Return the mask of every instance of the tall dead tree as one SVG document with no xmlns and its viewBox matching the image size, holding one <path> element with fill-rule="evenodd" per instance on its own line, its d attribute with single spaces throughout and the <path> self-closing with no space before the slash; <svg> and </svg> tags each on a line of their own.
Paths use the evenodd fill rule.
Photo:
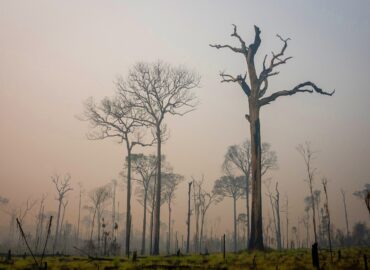
<svg viewBox="0 0 370 270">
<path fill-rule="evenodd" d="M 270 186 L 271 182 L 270 181 L 266 181 L 266 185 L 269 198 L 273 215 L 273 219 L 274 223 L 277 248 L 279 250 L 281 250 L 282 246 L 281 239 L 281 232 L 280 213 L 280 194 L 278 190 L 278 182 L 276 182 L 275 189 L 275 194 L 274 196 L 270 190 Z"/>
<path fill-rule="evenodd" d="M 166 126 L 164 120 L 168 115 L 177 115 L 182 116 L 194 110 L 196 105 L 196 97 L 190 90 L 199 86 L 200 79 L 199 75 L 183 67 L 174 67 L 160 61 L 153 63 L 138 63 L 130 70 L 127 79 L 120 78 L 117 83 L 118 93 L 122 99 L 129 103 L 131 107 L 137 109 L 142 113 L 141 121 L 144 121 L 148 126 L 152 127 L 152 132 L 156 140 L 157 146 L 157 173 L 156 200 L 154 230 L 154 244 L 153 251 L 154 255 L 159 255 L 160 231 L 160 208 L 162 184 L 161 180 L 162 154 L 162 144 L 166 131 Z"/>
<path fill-rule="evenodd" d="M 303 82 L 288 90 L 283 90 L 273 93 L 269 96 L 265 96 L 269 86 L 268 82 L 269 78 L 278 74 L 277 68 L 286 63 L 291 57 L 285 57 L 284 54 L 290 39 L 285 39 L 278 35 L 277 36 L 283 43 L 282 49 L 277 53 L 272 53 L 270 63 L 267 63 L 267 54 L 264 58 L 261 73 L 257 74 L 254 60 L 261 43 L 260 31 L 259 27 L 254 26 L 255 34 L 254 40 L 249 46 L 237 32 L 237 27 L 234 25 L 231 36 L 237 39 L 241 47 L 235 47 L 228 45 L 209 45 L 219 50 L 225 48 L 242 55 L 246 62 L 247 67 L 244 75 L 239 75 L 235 76 L 221 72 L 222 82 L 231 82 L 238 83 L 247 97 L 249 104 L 249 113 L 244 116 L 249 121 L 251 144 L 252 194 L 251 231 L 251 236 L 249 242 L 249 249 L 264 249 L 263 242 L 262 209 L 261 184 L 262 169 L 261 152 L 261 138 L 260 109 L 264 106 L 269 104 L 278 98 L 284 96 L 290 96 L 295 94 L 304 92 L 311 93 L 316 92 L 320 94 L 331 96 L 334 92 L 329 93 L 324 91 L 311 81 Z"/>
<path fill-rule="evenodd" d="M 144 143 L 143 140 L 144 133 L 143 128 L 145 125 L 141 117 L 142 113 L 134 109 L 129 102 L 118 94 L 113 98 L 104 98 L 100 103 L 100 105 L 95 104 L 94 100 L 90 97 L 85 103 L 85 110 L 83 116 L 79 119 L 90 122 L 91 130 L 87 135 L 88 139 L 93 140 L 100 140 L 108 138 L 117 138 L 119 143 L 124 143 L 127 152 L 126 161 L 127 172 L 126 221 L 125 250 L 128 257 L 130 253 L 130 239 L 131 201 L 131 159 L 133 148 L 136 146 L 149 146 L 153 143 Z"/>
<path fill-rule="evenodd" d="M 60 234 L 60 229 L 61 223 L 60 225 L 61 208 L 63 204 L 65 197 L 68 192 L 73 190 L 70 183 L 71 176 L 70 174 L 66 174 L 63 179 L 60 175 L 56 174 L 51 177 L 51 179 L 54 184 L 57 191 L 58 209 L 56 227 L 55 232 L 55 236 L 53 246 L 53 253 L 54 253 L 58 243 L 58 238 Z"/>
<path fill-rule="evenodd" d="M 322 179 L 322 183 L 325 195 L 325 201 L 324 206 L 326 214 L 327 222 L 327 229 L 329 246 L 331 257 L 331 262 L 333 262 L 332 251 L 331 231 L 331 222 L 329 209 L 329 205 L 327 187 L 327 180 L 328 179 L 324 178 Z"/>
<path fill-rule="evenodd" d="M 312 209 L 312 216 L 314 235 L 314 240 L 316 244 L 318 240 L 316 228 L 317 230 L 316 221 L 316 212 L 314 190 L 313 192 L 314 177 L 316 169 L 312 165 L 312 161 L 314 157 L 315 153 L 311 148 L 310 142 L 309 144 L 307 141 L 305 145 L 300 145 L 297 147 L 297 151 L 301 154 L 304 160 L 306 168 L 307 178 L 305 181 L 307 182 L 309 186 L 310 196 L 310 201 Z"/>
<path fill-rule="evenodd" d="M 342 197 L 344 210 L 346 225 L 346 234 L 348 240 L 349 238 L 349 224 L 348 220 L 347 207 L 346 201 L 345 192 L 342 188 L 341 191 Z"/>
</svg>

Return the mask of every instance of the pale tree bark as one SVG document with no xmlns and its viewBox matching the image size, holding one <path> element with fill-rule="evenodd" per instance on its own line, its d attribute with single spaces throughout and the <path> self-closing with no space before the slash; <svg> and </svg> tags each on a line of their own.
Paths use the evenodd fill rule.
<svg viewBox="0 0 370 270">
<path fill-rule="evenodd" d="M 159 61 L 158 62 L 149 64 L 145 63 L 137 63 L 129 72 L 127 79 L 120 78 L 117 83 L 118 93 L 122 99 L 129 103 L 131 108 L 138 110 L 141 114 L 138 118 L 152 128 L 157 145 L 157 173 L 156 202 L 154 218 L 154 238 L 153 255 L 159 255 L 160 231 L 160 216 L 162 184 L 161 178 L 162 176 L 161 170 L 162 164 L 162 145 L 166 131 L 166 127 L 164 120 L 167 115 L 177 115 L 182 116 L 194 110 L 196 105 L 196 97 L 190 90 L 199 86 L 200 79 L 199 75 L 182 67 L 174 67 Z"/>
<path fill-rule="evenodd" d="M 279 74 L 275 69 L 281 65 L 286 63 L 292 57 L 285 57 L 284 55 L 289 39 L 284 39 L 278 35 L 278 38 L 283 42 L 283 46 L 280 52 L 272 54 L 269 65 L 266 65 L 267 55 L 264 58 L 262 70 L 258 76 L 257 73 L 254 60 L 261 43 L 260 30 L 257 26 L 254 26 L 255 34 L 254 41 L 249 45 L 243 40 L 237 32 L 237 28 L 234 24 L 233 32 L 231 36 L 236 38 L 240 44 L 240 47 L 235 47 L 228 45 L 209 45 L 212 47 L 219 49 L 225 48 L 242 55 L 246 62 L 247 68 L 247 72 L 243 75 L 233 76 L 221 72 L 222 82 L 235 82 L 239 84 L 246 95 L 248 99 L 249 107 L 249 113 L 245 116 L 249 122 L 251 141 L 251 149 L 252 153 L 251 160 L 252 179 L 251 177 L 252 188 L 251 236 L 249 242 L 249 249 L 264 249 L 263 242 L 262 209 L 261 186 L 262 167 L 261 166 L 261 137 L 260 114 L 260 109 L 280 97 L 293 95 L 297 93 L 305 92 L 309 93 L 316 92 L 325 95 L 332 95 L 334 91 L 330 93 L 324 91 L 313 83 L 309 81 L 300 84 L 288 90 L 282 90 L 274 93 L 269 96 L 264 97 L 268 89 L 268 79 L 272 76 Z M 246 81 L 248 75 L 249 82 Z"/>
</svg>

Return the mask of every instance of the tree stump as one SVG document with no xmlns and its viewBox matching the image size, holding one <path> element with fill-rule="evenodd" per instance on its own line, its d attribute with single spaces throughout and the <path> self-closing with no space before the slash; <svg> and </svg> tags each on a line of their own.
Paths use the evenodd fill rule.
<svg viewBox="0 0 370 270">
<path fill-rule="evenodd" d="M 317 268 L 318 270 L 320 266 L 319 261 L 318 248 L 318 244 L 316 243 L 315 242 L 312 246 L 312 262 L 313 266 Z"/>
</svg>

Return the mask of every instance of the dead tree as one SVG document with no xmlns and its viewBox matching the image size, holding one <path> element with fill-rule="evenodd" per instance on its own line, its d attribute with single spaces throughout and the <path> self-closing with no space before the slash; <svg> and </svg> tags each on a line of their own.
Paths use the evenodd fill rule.
<svg viewBox="0 0 370 270">
<path fill-rule="evenodd" d="M 329 248 L 331 256 L 331 262 L 333 262 L 332 251 L 331 233 L 331 222 L 329 209 L 329 205 L 327 187 L 327 180 L 328 179 L 324 178 L 322 179 L 322 183 L 325 195 L 325 201 L 324 206 L 326 214 L 327 220 L 327 230 L 328 236 Z"/>
<path fill-rule="evenodd" d="M 223 176 L 215 181 L 213 189 L 215 194 L 216 193 L 222 198 L 228 197 L 233 199 L 233 218 L 234 222 L 233 243 L 233 249 L 235 253 L 237 250 L 237 222 L 236 203 L 239 198 L 243 196 L 245 191 L 244 182 L 244 176 L 236 177 L 230 174 L 228 176 Z"/>
<path fill-rule="evenodd" d="M 250 189 L 251 161 L 251 143 L 248 139 L 240 145 L 233 145 L 228 148 L 226 153 L 224 159 L 223 167 L 229 170 L 237 169 L 244 174 L 245 178 L 245 184 L 246 192 L 245 190 L 246 204 L 246 215 L 247 219 L 246 223 L 247 229 L 247 241 L 249 241 L 250 221 L 249 223 L 250 217 L 249 197 Z M 266 173 L 271 169 L 277 169 L 277 157 L 275 152 L 269 149 L 271 148 L 270 143 L 262 143 L 262 162 L 261 160 L 262 173 L 261 171 L 262 176 Z"/>
<path fill-rule="evenodd" d="M 186 253 L 189 253 L 190 241 L 190 226 L 191 208 L 191 187 L 193 183 L 194 182 L 189 182 L 188 185 L 188 206 L 187 223 L 186 221 L 187 227 L 187 238 L 186 249 Z"/>
<path fill-rule="evenodd" d="M 291 57 L 285 57 L 284 54 L 290 39 L 283 39 L 280 35 L 276 35 L 283 43 L 282 49 L 277 53 L 272 53 L 270 63 L 267 63 L 267 54 L 263 61 L 262 70 L 258 76 L 254 60 L 261 43 L 260 32 L 260 28 L 254 25 L 255 35 L 254 40 L 249 46 L 237 32 L 237 28 L 235 24 L 231 36 L 237 39 L 241 47 L 235 47 L 228 45 L 209 45 L 217 49 L 229 49 L 235 53 L 241 54 L 246 61 L 247 71 L 244 75 L 233 76 L 225 73 L 221 73 L 222 82 L 231 82 L 238 83 L 247 97 L 249 104 L 249 114 L 245 115 L 250 127 L 251 147 L 252 154 L 251 158 L 252 176 L 252 202 L 251 225 L 251 237 L 249 243 L 249 249 L 263 249 L 262 203 L 261 190 L 262 163 L 261 160 L 261 140 L 260 109 L 264 106 L 269 104 L 280 97 L 293 95 L 297 93 L 311 93 L 316 92 L 320 94 L 331 96 L 334 92 L 329 93 L 324 91 L 311 81 L 303 82 L 288 90 L 283 90 L 273 93 L 269 96 L 265 96 L 268 89 L 268 82 L 269 78 L 278 74 L 277 68 L 286 63 Z M 247 74 L 249 81 L 248 83 Z"/>
<path fill-rule="evenodd" d="M 36 226 L 34 247 L 35 253 L 37 253 L 39 244 L 41 239 L 42 233 L 43 222 L 45 217 L 44 212 L 44 202 L 47 196 L 46 194 L 42 194 L 40 202 L 39 210 L 36 216 Z"/>
<path fill-rule="evenodd" d="M 76 238 L 76 242 L 78 246 L 80 235 L 80 228 L 81 214 L 81 210 L 82 194 L 83 192 L 82 183 L 77 184 L 79 185 L 79 201 L 78 216 L 77 225 Z"/>
<path fill-rule="evenodd" d="M 270 190 L 270 186 L 271 182 L 270 181 L 266 181 L 267 194 L 270 200 L 271 208 L 272 209 L 274 225 L 275 229 L 275 233 L 277 248 L 279 250 L 281 250 L 282 246 L 281 241 L 281 232 L 280 213 L 280 194 L 278 190 L 278 182 L 276 182 L 275 189 L 275 197 Z"/>
<path fill-rule="evenodd" d="M 197 181 L 192 177 L 193 181 L 193 200 L 194 220 L 195 224 L 194 245 L 194 250 L 197 254 L 200 250 L 200 241 L 199 237 L 200 217 L 201 197 L 203 181 L 204 181 L 204 177 L 203 175 L 201 180 Z"/>
<path fill-rule="evenodd" d="M 51 179 L 54 184 L 57 191 L 58 208 L 57 219 L 54 242 L 53 247 L 53 254 L 54 252 L 57 247 L 60 228 L 61 223 L 60 225 L 61 208 L 66 195 L 68 192 L 73 190 L 71 187 L 70 181 L 71 177 L 70 174 L 66 174 L 63 179 L 62 179 L 60 175 L 56 174 L 51 177 Z"/>
<path fill-rule="evenodd" d="M 84 121 L 88 121 L 91 125 L 91 131 L 87 134 L 88 139 L 95 140 L 100 140 L 108 138 L 117 138 L 119 143 L 124 143 L 126 148 L 127 153 L 126 160 L 127 172 L 126 223 L 125 248 L 127 257 L 129 256 L 130 250 L 130 223 L 129 225 L 131 214 L 131 156 L 134 147 L 139 145 L 143 147 L 152 145 L 152 143 L 144 143 L 143 140 L 144 133 L 143 128 L 146 125 L 140 120 L 142 113 L 134 109 L 128 101 L 121 97 L 118 92 L 117 97 L 111 98 L 106 98 L 101 101 L 100 105 L 95 104 L 92 98 L 88 99 L 85 104 L 85 108 L 84 115 L 80 119 Z"/>
<path fill-rule="evenodd" d="M 172 203 L 175 197 L 175 192 L 179 184 L 184 180 L 183 176 L 172 172 L 172 170 L 162 174 L 163 180 L 164 180 L 163 193 L 164 200 L 167 202 L 168 208 L 168 230 L 167 249 L 167 253 L 170 254 L 171 246 L 171 225 Z"/>
<path fill-rule="evenodd" d="M 315 153 L 311 148 L 311 147 L 310 143 L 306 142 L 305 146 L 301 145 L 297 146 L 297 151 L 301 154 L 304 160 L 306 168 L 307 175 L 307 179 L 306 180 L 309 186 L 310 196 L 311 205 L 312 209 L 312 216 L 314 235 L 314 240 L 316 244 L 318 240 L 316 228 L 316 212 L 314 192 L 313 191 L 314 177 L 316 169 L 312 165 L 312 161 L 314 158 Z"/>
<path fill-rule="evenodd" d="M 102 216 L 104 208 L 104 205 L 109 198 L 110 198 L 111 194 L 109 186 L 101 186 L 91 191 L 90 196 L 89 196 L 91 201 L 93 205 L 94 211 L 92 222 L 90 237 L 90 245 L 93 246 L 93 235 L 95 220 L 96 215 L 97 217 L 97 240 L 98 246 L 97 244 L 98 252 L 100 247 L 101 233 L 101 227 Z"/>
<path fill-rule="evenodd" d="M 139 176 L 135 179 L 139 185 L 136 191 L 141 195 L 139 201 L 143 206 L 143 221 L 141 249 L 141 255 L 145 255 L 146 245 L 146 223 L 147 211 L 148 193 L 150 185 L 153 180 L 156 170 L 156 163 L 157 163 L 155 155 L 146 156 L 143 154 L 135 154 L 132 159 L 134 172 Z"/>
<path fill-rule="evenodd" d="M 342 188 L 341 191 L 342 197 L 344 210 L 346 225 L 346 231 L 347 239 L 349 239 L 349 224 L 348 219 L 347 208 L 346 201 L 345 192 Z"/>
<path fill-rule="evenodd" d="M 155 63 L 137 63 L 129 72 L 127 79 L 120 78 L 117 83 L 118 94 L 134 108 L 139 110 L 142 114 L 140 119 L 153 129 L 153 133 L 157 144 L 157 174 L 156 200 L 154 230 L 154 243 L 153 254 L 159 255 L 160 231 L 160 209 L 162 182 L 161 183 L 162 151 L 162 145 L 166 131 L 166 126 L 164 120 L 168 115 L 177 115 L 182 116 L 194 110 L 196 105 L 196 97 L 190 90 L 199 86 L 200 78 L 196 73 L 190 71 L 183 67 L 173 67 L 160 61 Z"/>
<path fill-rule="evenodd" d="M 200 216 L 201 220 L 200 227 L 200 232 L 199 247 L 199 251 L 202 251 L 202 246 L 204 239 L 203 240 L 204 230 L 204 225 L 206 214 L 211 205 L 219 201 L 219 195 L 212 191 L 208 192 L 203 189 L 201 190 L 200 201 Z"/>
<path fill-rule="evenodd" d="M 357 191 L 353 193 L 354 196 L 358 198 L 365 203 L 366 206 L 369 213 L 370 215 L 370 184 L 368 183 L 369 184 L 365 184 L 364 189 L 362 190 Z"/>
<path fill-rule="evenodd" d="M 63 201 L 62 204 L 63 208 L 62 213 L 62 217 L 60 225 L 59 236 L 58 238 L 61 239 L 62 231 L 63 231 L 64 221 L 65 216 L 66 208 L 68 204 L 68 199 L 67 201 Z"/>
</svg>

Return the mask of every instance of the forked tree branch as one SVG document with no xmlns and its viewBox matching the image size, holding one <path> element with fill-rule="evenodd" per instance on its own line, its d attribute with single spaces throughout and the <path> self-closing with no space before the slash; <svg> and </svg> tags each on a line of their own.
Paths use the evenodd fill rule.
<svg viewBox="0 0 370 270">
<path fill-rule="evenodd" d="M 221 82 L 236 82 L 240 85 L 244 92 L 247 96 L 250 96 L 251 90 L 249 86 L 246 81 L 246 78 L 247 74 L 243 75 L 245 76 L 239 75 L 236 78 L 231 75 L 227 74 L 226 74 L 223 72 L 221 72 L 220 75 L 222 78 Z"/>
<path fill-rule="evenodd" d="M 313 83 L 309 81 L 299 84 L 292 89 L 290 90 L 282 90 L 274 93 L 267 97 L 263 98 L 259 100 L 259 105 L 260 107 L 266 105 L 275 100 L 279 97 L 284 96 L 288 96 L 301 92 L 306 92 L 311 93 L 316 92 L 320 94 L 325 95 L 331 96 L 335 93 L 335 89 L 331 92 L 327 92 L 318 87 Z"/>
</svg>

